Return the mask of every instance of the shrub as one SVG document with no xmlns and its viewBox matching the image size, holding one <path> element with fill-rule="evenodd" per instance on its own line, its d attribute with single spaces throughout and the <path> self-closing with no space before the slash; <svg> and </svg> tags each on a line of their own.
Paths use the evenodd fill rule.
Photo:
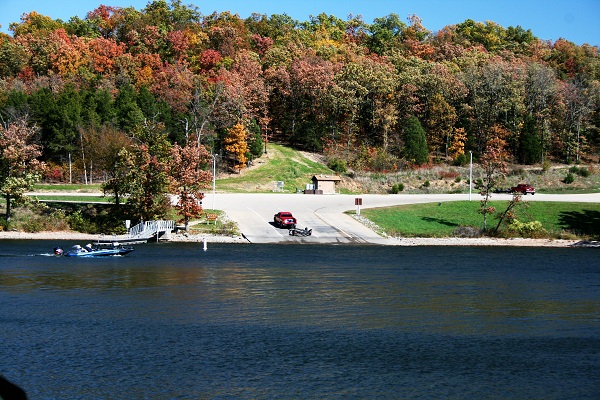
<svg viewBox="0 0 600 400">
<path fill-rule="evenodd" d="M 427 180 L 423 183 L 423 186 L 427 188 L 430 187 L 430 182 L 431 181 Z"/>
<path fill-rule="evenodd" d="M 551 169 L 552 165 L 550 161 L 546 159 L 542 164 L 542 170 L 545 174 L 547 172 Z"/>
<path fill-rule="evenodd" d="M 92 222 L 86 219 L 83 215 L 81 211 L 77 211 L 67 217 L 68 225 L 69 223 L 70 228 L 76 231 L 82 232 L 95 233 L 97 230 L 97 226 Z"/>
<path fill-rule="evenodd" d="M 232 221 L 228 221 L 224 223 L 219 225 L 216 229 L 216 233 L 222 235 L 224 235 L 233 236 L 238 234 L 237 225 Z"/>
<path fill-rule="evenodd" d="M 51 162 L 48 162 L 43 175 L 45 181 L 54 182 L 64 182 L 68 171 L 65 171 L 65 167 Z"/>
<path fill-rule="evenodd" d="M 397 194 L 402 191 L 404 190 L 404 184 L 402 183 L 397 183 L 393 185 L 391 191 L 392 194 Z"/>
<path fill-rule="evenodd" d="M 67 230 L 68 226 L 64 220 L 58 219 L 52 216 L 47 217 L 39 215 L 34 215 L 28 217 L 21 221 L 20 225 L 21 229 L 27 232 L 33 233 L 45 231 L 54 231 Z"/>
<path fill-rule="evenodd" d="M 563 180 L 563 183 L 568 184 L 570 184 L 574 182 L 575 178 L 573 174 L 574 173 L 568 173 Z"/>
<path fill-rule="evenodd" d="M 468 164 L 470 162 L 470 158 L 467 158 L 466 153 L 465 155 L 464 153 L 457 156 L 454 161 L 454 165 L 460 166 L 464 166 Z"/>
<path fill-rule="evenodd" d="M 342 174 L 347 172 L 347 166 L 346 161 L 338 158 L 334 158 L 330 160 L 329 161 L 327 165 L 330 169 L 338 173 Z"/>
<path fill-rule="evenodd" d="M 569 168 L 569 172 L 573 174 L 576 174 L 583 177 L 587 177 L 592 173 L 587 168 L 583 167 L 581 167 L 573 166 Z"/>
<path fill-rule="evenodd" d="M 439 174 L 440 179 L 455 179 L 460 177 L 460 174 L 456 171 L 441 171 Z"/>
<path fill-rule="evenodd" d="M 21 227 L 25 232 L 32 233 L 40 232 L 44 230 L 44 228 L 43 221 L 39 218 L 35 217 L 33 218 L 29 218 L 24 221 L 21 223 Z"/>
<path fill-rule="evenodd" d="M 522 222 L 514 218 L 508 226 L 510 231 L 515 233 L 522 237 L 529 238 L 536 238 L 543 237 L 546 233 L 540 221 Z"/>
<path fill-rule="evenodd" d="M 454 181 L 456 182 L 454 183 L 460 183 L 462 179 L 460 176 L 457 176 Z"/>
<path fill-rule="evenodd" d="M 480 237 L 481 235 L 481 230 L 477 228 L 469 226 L 459 226 L 454 229 L 453 234 L 453 235 L 457 237 L 472 238 Z"/>
<path fill-rule="evenodd" d="M 583 177 L 589 177 L 591 173 L 590 172 L 587 168 L 583 167 L 579 169 L 578 174 Z"/>
<path fill-rule="evenodd" d="M 518 168 L 513 168 L 509 173 L 508 175 L 511 176 L 517 176 L 521 177 L 525 176 L 525 172 L 524 168 L 520 167 L 516 167 Z"/>
</svg>

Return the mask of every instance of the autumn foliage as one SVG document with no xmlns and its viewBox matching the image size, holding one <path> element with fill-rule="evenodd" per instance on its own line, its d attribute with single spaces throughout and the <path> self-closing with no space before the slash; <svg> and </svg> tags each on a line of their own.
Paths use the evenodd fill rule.
<svg viewBox="0 0 600 400">
<path fill-rule="evenodd" d="M 172 193 L 177 196 L 176 208 L 177 208 L 181 217 L 180 222 L 185 222 L 185 229 L 187 230 L 190 219 L 197 218 L 203 212 L 202 201 L 204 197 L 204 190 L 209 187 L 209 184 L 212 179 L 212 174 L 204 169 L 210 162 L 211 156 L 202 145 L 199 146 L 193 143 L 183 147 L 175 144 L 171 150 L 172 160 L 170 164 L 171 188 Z"/>
<path fill-rule="evenodd" d="M 59 166 L 70 156 L 89 171 L 95 165 L 110 165 L 86 156 L 85 138 L 92 132 L 119 132 L 128 137 L 148 120 L 162 124 L 170 144 L 180 143 L 183 149 L 193 142 L 228 160 L 232 169 L 244 168 L 248 155 L 246 127 L 257 126 L 265 143 L 274 140 L 300 148 L 324 153 L 328 159 L 342 160 L 351 168 L 385 171 L 428 162 L 460 162 L 470 150 L 477 159 L 485 153 L 494 131 L 501 130 L 507 145 L 507 161 L 534 163 L 545 161 L 575 162 L 597 157 L 600 146 L 600 106 L 599 49 L 592 44 L 577 45 L 565 39 L 544 42 L 524 27 L 503 27 L 494 22 L 458 21 L 433 33 L 416 14 L 404 21 L 394 13 L 368 22 L 355 15 L 344 20 L 332 15 L 320 14 L 302 22 L 285 15 L 253 14 L 245 20 L 230 12 L 201 15 L 195 7 L 182 5 L 179 0 L 153 0 L 142 10 L 103 5 L 89 12 L 84 19 L 55 20 L 32 11 L 10 26 L 11 35 L 0 34 L 0 115 L 5 122 L 27 112 L 40 128 L 37 144 L 43 146 L 43 159 Z M 424 130 L 426 147 L 419 134 L 419 157 L 413 155 L 415 118 Z M 113 171 L 106 168 L 97 175 L 109 180 Z"/>
<path fill-rule="evenodd" d="M 20 202 L 26 199 L 25 192 L 32 189 L 35 182 L 40 178 L 44 165 L 38 161 L 38 157 L 42 154 L 40 146 L 34 143 L 35 135 L 37 131 L 37 127 L 28 125 L 27 118 L 24 116 L 5 126 L 0 125 L 0 194 L 3 195 L 6 201 L 6 211 L 5 218 L 7 222 L 11 219 L 11 204 L 13 201 Z"/>
<path fill-rule="evenodd" d="M 228 130 L 228 134 L 223 141 L 224 145 L 224 149 L 230 160 L 233 169 L 238 171 L 246 167 L 248 147 L 247 138 L 248 134 L 244 125 L 239 122 Z"/>
</svg>

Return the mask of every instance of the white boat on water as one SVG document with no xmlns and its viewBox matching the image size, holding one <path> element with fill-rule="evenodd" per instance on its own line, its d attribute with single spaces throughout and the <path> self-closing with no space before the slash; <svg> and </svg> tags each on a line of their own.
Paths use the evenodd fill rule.
<svg viewBox="0 0 600 400">
<path fill-rule="evenodd" d="M 135 250 L 133 247 L 127 247 L 115 244 L 111 247 L 93 247 L 90 243 L 84 247 L 77 245 L 74 246 L 69 250 L 65 252 L 62 248 L 58 246 L 54 248 L 54 254 L 58 256 L 73 257 L 93 257 L 114 256 L 125 255 Z"/>
</svg>

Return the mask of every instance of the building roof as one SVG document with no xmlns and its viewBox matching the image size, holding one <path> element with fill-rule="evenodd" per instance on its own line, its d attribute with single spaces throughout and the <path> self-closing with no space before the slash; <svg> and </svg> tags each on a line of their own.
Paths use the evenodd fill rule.
<svg viewBox="0 0 600 400">
<path fill-rule="evenodd" d="M 336 182 L 341 181 L 341 178 L 339 176 L 331 175 L 326 175 L 320 174 L 318 175 L 314 175 L 312 178 L 313 181 L 332 181 Z"/>
</svg>

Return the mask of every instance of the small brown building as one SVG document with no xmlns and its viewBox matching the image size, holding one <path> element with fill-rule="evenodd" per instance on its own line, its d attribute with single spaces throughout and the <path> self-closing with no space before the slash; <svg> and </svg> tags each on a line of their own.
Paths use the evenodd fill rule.
<svg viewBox="0 0 600 400">
<path fill-rule="evenodd" d="M 325 175 L 321 174 L 319 175 L 312 176 L 312 180 L 315 194 L 332 194 L 336 193 L 336 184 L 342 180 L 339 176 L 329 175 Z"/>
</svg>

